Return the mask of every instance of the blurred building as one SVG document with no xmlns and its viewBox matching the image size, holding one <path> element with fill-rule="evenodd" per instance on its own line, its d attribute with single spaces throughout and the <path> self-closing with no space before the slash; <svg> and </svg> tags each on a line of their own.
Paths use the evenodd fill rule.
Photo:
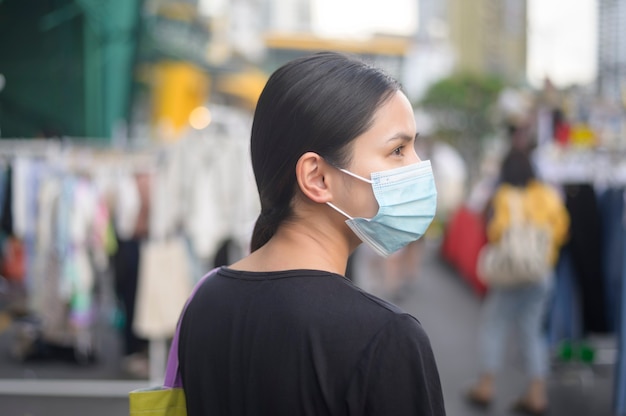
<svg viewBox="0 0 626 416">
<path fill-rule="evenodd" d="M 498 75 L 510 82 L 519 83 L 525 82 L 526 75 L 527 15 L 527 7 L 526 0 L 477 0 L 473 1 L 459 0 L 448 0 L 448 13 L 450 36 L 456 56 L 456 69 L 463 72 L 486 73 Z"/>
<path fill-rule="evenodd" d="M 597 81 L 599 94 L 610 102 L 619 103 L 626 107 L 626 0 L 598 0 L 598 60 Z"/>
<path fill-rule="evenodd" d="M 270 29 L 275 31 L 299 33 L 311 31 L 312 25 L 311 0 L 266 0 L 267 25 L 265 29 Z"/>
<path fill-rule="evenodd" d="M 413 37 L 413 43 L 405 61 L 403 84 L 405 91 L 412 102 L 418 102 L 432 84 L 447 76 L 453 71 L 454 59 L 454 52 L 449 37 L 449 30 L 447 16 L 447 2 L 438 0 L 418 0 L 418 18 L 417 29 Z"/>
<path fill-rule="evenodd" d="M 384 69 L 405 84 L 409 83 L 415 69 L 407 66 L 413 43 L 412 33 L 392 33 L 388 30 L 377 29 L 374 25 L 366 31 L 356 22 L 349 22 L 346 26 L 354 30 L 350 33 L 343 27 L 338 27 L 336 21 L 328 22 L 325 18 L 329 12 L 329 2 L 314 0 L 265 0 L 265 6 L 261 9 L 267 14 L 266 23 L 260 36 L 264 45 L 264 55 L 259 64 L 266 73 L 270 73 L 287 61 L 312 53 L 331 50 L 351 54 Z"/>
<path fill-rule="evenodd" d="M 281 63 L 297 55 L 323 49 L 332 49 L 356 54 L 385 68 L 407 85 L 412 97 L 420 94 L 435 77 L 445 75 L 450 65 L 449 31 L 458 52 L 458 68 L 509 74 L 523 71 L 525 3 L 520 0 L 506 0 L 501 6 L 494 0 L 480 0 L 477 7 L 460 0 L 451 0 L 451 25 L 445 19 L 445 2 L 420 0 L 419 29 L 417 36 L 394 36 L 379 34 L 366 39 L 322 39 L 314 33 L 312 0 L 113 0 L 102 2 L 97 0 L 34 2 L 3 0 L 0 4 L 0 70 L 5 84 L 0 94 L 0 126 L 3 136 L 28 137 L 52 135 L 111 139 L 119 130 L 137 134 L 133 127 L 137 123 L 159 124 L 163 118 L 177 129 L 182 128 L 190 111 L 219 95 L 220 103 L 253 107 L 268 73 Z M 472 27 L 474 17 L 483 19 Z"/>
<path fill-rule="evenodd" d="M 446 21 L 447 11 L 447 2 L 438 0 L 419 0 L 418 3 L 419 7 L 418 18 L 418 27 L 415 35 L 417 39 L 431 40 L 446 37 L 448 33 L 448 26 Z"/>
<path fill-rule="evenodd" d="M 72 0 L 38 1 L 5 0 L 0 2 L 0 72 L 7 83 L 0 93 L 0 125 L 3 137 L 47 137 L 51 136 L 108 137 L 119 123 L 127 119 L 131 100 L 132 69 L 137 43 L 137 30 L 141 0 L 112 0 L 104 2 L 97 0 Z"/>
</svg>

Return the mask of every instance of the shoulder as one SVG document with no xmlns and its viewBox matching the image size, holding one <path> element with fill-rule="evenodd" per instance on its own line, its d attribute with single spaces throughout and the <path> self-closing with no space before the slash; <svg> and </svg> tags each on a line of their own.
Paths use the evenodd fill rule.
<svg viewBox="0 0 626 416">
<path fill-rule="evenodd" d="M 397 332 L 402 334 L 418 336 L 419 337 L 427 337 L 423 327 L 417 318 L 407 313 L 402 312 L 400 313 L 394 313 L 390 319 L 387 325 L 388 331 L 393 332 Z"/>
<path fill-rule="evenodd" d="M 419 379 L 431 376 L 438 376 L 435 358 L 428 335 L 418 320 L 409 314 L 393 314 L 379 330 L 372 337 L 366 347 L 361 353 L 359 368 L 375 369 L 379 372 L 394 374 L 406 373 Z"/>
<path fill-rule="evenodd" d="M 528 190 L 531 191 L 536 192 L 547 193 L 551 194 L 552 193 L 556 194 L 556 189 L 551 185 L 545 182 L 535 179 L 531 181 L 530 181 L 527 187 Z"/>
<path fill-rule="evenodd" d="M 386 322 L 374 336 L 370 344 L 371 350 L 366 355 L 376 356 L 403 357 L 408 358 L 409 362 L 414 360 L 423 363 L 424 356 L 434 360 L 428 335 L 419 321 L 411 315 L 406 313 L 392 313 L 388 318 Z"/>
<path fill-rule="evenodd" d="M 535 197 L 543 199 L 545 201 L 555 203 L 561 203 L 561 197 L 556 188 L 549 184 L 538 180 L 534 180 L 528 185 L 527 190 L 529 194 Z"/>
<path fill-rule="evenodd" d="M 512 185 L 506 184 L 499 185 L 494 194 L 493 201 L 494 207 L 496 210 L 504 205 L 508 207 L 509 200 L 511 196 L 515 192 L 515 188 Z"/>
<path fill-rule="evenodd" d="M 509 191 L 509 186 L 505 184 L 500 184 L 495 190 L 493 194 L 493 198 L 492 199 L 495 204 L 499 203 L 501 200 L 505 198 Z"/>
<path fill-rule="evenodd" d="M 350 391 L 362 404 L 359 414 L 370 415 L 390 414 L 397 415 L 444 415 L 445 411 L 440 380 L 434 355 L 427 335 L 417 319 L 408 314 L 394 314 L 384 327 L 380 330 L 362 353 L 351 383 Z"/>
</svg>

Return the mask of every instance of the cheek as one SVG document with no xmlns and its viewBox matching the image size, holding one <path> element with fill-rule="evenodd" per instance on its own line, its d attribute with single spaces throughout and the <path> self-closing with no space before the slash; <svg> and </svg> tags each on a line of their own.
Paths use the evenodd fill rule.
<svg viewBox="0 0 626 416">
<path fill-rule="evenodd" d="M 370 218 L 374 217 L 377 213 L 379 208 L 379 206 L 373 194 L 373 192 L 371 196 L 369 199 L 369 204 L 367 204 L 367 211 L 365 215 L 364 214 L 365 218 Z"/>
<path fill-rule="evenodd" d="M 378 211 L 378 205 L 373 192 L 371 185 L 364 183 L 362 186 L 354 187 L 353 191 L 350 196 L 353 215 L 354 216 L 369 218 L 374 217 Z"/>
</svg>

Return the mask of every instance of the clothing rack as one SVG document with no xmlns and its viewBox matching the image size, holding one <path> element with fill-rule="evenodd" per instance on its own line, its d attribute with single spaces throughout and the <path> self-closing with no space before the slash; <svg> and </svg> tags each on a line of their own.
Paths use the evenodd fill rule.
<svg viewBox="0 0 626 416">
<path fill-rule="evenodd" d="M 151 144 L 147 146 L 105 147 L 98 143 L 85 142 L 76 139 L 48 140 L 10 140 L 4 139 L 0 140 L 0 160 L 4 157 L 11 160 L 15 157 L 25 156 L 35 158 L 42 158 L 59 168 L 61 172 L 75 173 L 89 175 L 104 171 L 115 173 L 157 172 L 162 173 L 160 167 L 170 161 L 177 162 L 181 147 L 195 157 L 198 153 L 195 149 L 199 144 L 206 149 L 213 149 L 216 140 L 229 139 L 230 135 L 214 134 L 204 137 L 188 137 L 176 143 L 160 144 Z M 161 384 L 165 370 L 167 354 L 167 341 L 163 339 L 149 339 L 149 379 L 130 383 L 126 380 L 97 381 L 87 380 L 67 380 L 60 384 L 58 380 L 16 380 L 0 379 L 0 394 L 74 396 L 78 394 L 97 397 L 126 397 L 129 390 Z M 208 159 L 223 161 L 222 154 L 215 153 L 215 158 L 212 154 Z M 219 166 L 232 166 L 241 169 L 241 163 L 223 163 Z M 208 161 L 204 159 L 193 159 L 200 166 L 206 166 Z M 243 148 L 247 142 L 228 142 L 239 144 L 236 149 Z M 237 195 L 250 193 L 240 188 Z M 219 181 L 223 180 L 223 175 L 215 176 Z"/>
<path fill-rule="evenodd" d="M 625 205 L 620 224 L 614 224 L 622 229 L 622 267 L 619 303 L 618 308 L 618 322 L 616 326 L 617 348 L 615 367 L 614 408 L 617 416 L 626 416 L 626 148 L 611 149 L 607 148 L 585 149 L 580 148 L 566 149 L 561 148 L 557 145 L 547 145 L 538 148 L 534 155 L 534 161 L 538 169 L 539 174 L 544 180 L 557 185 L 582 184 L 590 184 L 597 190 L 604 190 L 611 188 L 623 190 Z"/>
<path fill-rule="evenodd" d="M 149 146 L 127 146 L 123 148 L 106 147 L 99 143 L 92 141 L 80 140 L 76 138 L 64 138 L 60 140 L 52 139 L 0 139 L 0 160 L 5 159 L 11 160 L 16 157 L 23 157 L 47 160 L 61 171 L 89 176 L 97 171 L 145 173 L 151 173 L 157 170 L 164 153 L 167 153 L 167 146 L 156 144 Z"/>
<path fill-rule="evenodd" d="M 0 139 L 0 156 L 9 157 L 20 155 L 35 157 L 47 157 L 61 150 L 61 142 L 51 140 L 35 139 L 24 140 L 20 139 Z"/>
<path fill-rule="evenodd" d="M 597 187 L 618 186 L 626 186 L 626 149 L 611 149 L 607 148 L 587 149 L 582 148 L 566 149 L 561 148 L 557 145 L 547 145 L 537 149 L 534 154 L 533 159 L 541 177 L 549 182 L 562 185 L 573 183 L 590 183 Z"/>
<path fill-rule="evenodd" d="M 114 172 L 121 169 L 134 172 L 155 170 L 162 147 L 157 146 L 121 149 L 109 148 L 87 141 L 69 138 L 60 140 L 50 139 L 0 139 L 0 159 L 11 160 L 16 157 L 22 157 L 47 160 L 63 171 L 88 175 L 100 168 Z M 150 363 L 150 380 L 129 381 L 125 380 L 93 380 L 87 379 L 65 380 L 46 380 L 10 379 L 0 378 L 0 395 L 53 396 L 116 397 L 127 397 L 129 391 L 161 383 L 165 367 L 167 348 L 165 340 L 158 340 L 150 344 L 150 354 L 156 358 Z"/>
</svg>

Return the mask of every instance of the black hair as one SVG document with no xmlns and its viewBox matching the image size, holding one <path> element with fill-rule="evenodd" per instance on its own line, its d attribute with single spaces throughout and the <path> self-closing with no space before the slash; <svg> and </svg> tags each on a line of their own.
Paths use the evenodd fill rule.
<svg viewBox="0 0 626 416">
<path fill-rule="evenodd" d="M 344 167 L 350 161 L 351 149 L 350 143 L 370 127 L 375 111 L 400 88 L 399 83 L 384 72 L 348 55 L 331 52 L 322 52 L 288 62 L 271 75 L 259 98 L 254 116 L 251 135 L 251 159 L 261 204 L 261 212 L 254 228 L 251 245 L 252 252 L 264 245 L 274 234 L 280 224 L 292 215 L 291 203 L 297 186 L 295 171 L 297 161 L 305 152 L 313 151 L 335 166 Z"/>
<path fill-rule="evenodd" d="M 530 181 L 536 177 L 530 158 L 526 151 L 512 148 L 503 160 L 501 169 L 500 178 L 501 182 L 509 184 L 518 187 L 525 187 Z"/>
</svg>

